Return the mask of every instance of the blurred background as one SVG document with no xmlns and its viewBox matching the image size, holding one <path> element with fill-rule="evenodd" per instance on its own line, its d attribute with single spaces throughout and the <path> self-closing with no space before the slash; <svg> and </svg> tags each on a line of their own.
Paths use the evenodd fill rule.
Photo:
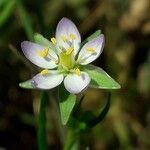
<svg viewBox="0 0 150 150">
<path fill-rule="evenodd" d="M 85 149 L 88 145 L 90 149 L 95 150 L 150 150 L 150 98 L 149 94 L 150 90 L 150 18 L 150 0 L 31 0 L 0 0 L 0 150 L 31 150 L 37 149 L 37 139 L 36 135 L 37 125 L 37 120 L 39 105 L 39 91 L 22 89 L 17 85 L 21 82 L 31 78 L 37 72 L 37 68 L 27 60 L 23 56 L 20 46 L 21 42 L 25 40 L 29 40 L 33 41 L 33 34 L 38 32 L 49 39 L 54 36 L 57 23 L 63 16 L 70 18 L 77 26 L 82 36 L 82 40 L 97 30 L 100 29 L 105 36 L 106 41 L 104 50 L 99 59 L 94 62 L 94 64 L 101 67 L 112 77 L 121 84 L 122 89 L 112 91 L 111 106 L 108 114 L 104 120 L 88 133 L 84 133 L 81 138 L 81 149 Z M 50 149 L 58 150 L 62 149 L 64 127 L 60 123 L 58 109 L 55 97 L 51 94 L 55 93 L 55 89 L 50 92 L 50 99 L 47 106 L 47 138 Z M 82 105 L 82 110 L 88 110 L 99 111 L 105 99 L 105 90 L 98 90 L 90 89 L 85 92 L 86 95 Z"/>
</svg>

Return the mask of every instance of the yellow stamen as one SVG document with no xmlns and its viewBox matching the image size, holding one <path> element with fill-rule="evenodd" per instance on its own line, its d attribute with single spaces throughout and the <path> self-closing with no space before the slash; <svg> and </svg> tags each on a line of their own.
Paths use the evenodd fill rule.
<svg viewBox="0 0 150 150">
<path fill-rule="evenodd" d="M 73 34 L 70 34 L 70 38 L 73 40 L 77 39 L 75 38 L 77 37 Z"/>
<path fill-rule="evenodd" d="M 47 75 L 49 71 L 46 69 L 43 70 L 39 73 L 42 75 Z"/>
<path fill-rule="evenodd" d="M 54 38 L 51 38 L 51 41 L 55 46 L 57 42 L 56 43 L 56 38 L 52 37 Z"/>
<path fill-rule="evenodd" d="M 65 35 L 61 35 L 61 39 L 64 43 L 65 41 L 66 43 L 67 39 Z"/>
<path fill-rule="evenodd" d="M 81 72 L 79 68 L 77 68 L 76 67 L 75 72 L 79 77 L 81 74 Z"/>
<path fill-rule="evenodd" d="M 88 50 L 87 51 L 90 53 L 94 53 L 95 49 L 91 47 L 90 47 L 86 49 Z"/>
<path fill-rule="evenodd" d="M 71 47 L 66 50 L 66 55 L 70 55 L 74 49 L 75 48 Z"/>
<path fill-rule="evenodd" d="M 40 51 L 39 50 L 37 54 L 39 55 L 39 56 L 44 58 L 45 57 L 48 55 L 49 48 L 44 48 L 44 50 Z"/>
</svg>

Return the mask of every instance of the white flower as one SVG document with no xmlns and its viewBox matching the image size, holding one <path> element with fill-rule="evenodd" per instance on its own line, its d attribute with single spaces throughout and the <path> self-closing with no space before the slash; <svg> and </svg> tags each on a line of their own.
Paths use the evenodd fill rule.
<svg viewBox="0 0 150 150">
<path fill-rule="evenodd" d="M 44 69 L 30 80 L 32 80 L 32 84 L 35 88 L 44 89 L 51 89 L 61 84 L 64 79 L 64 85 L 65 87 L 70 93 L 77 94 L 81 92 L 87 88 L 89 84 L 91 79 L 87 72 L 82 71 L 82 68 L 93 61 L 98 58 L 101 53 L 103 49 L 104 43 L 104 35 L 102 34 L 100 35 L 88 42 L 82 47 L 80 46 L 81 44 L 81 38 L 78 30 L 73 22 L 66 18 L 62 18 L 58 24 L 56 30 L 56 38 L 51 38 L 51 42 L 49 41 L 50 45 L 54 45 L 52 46 L 47 46 L 41 45 L 27 41 L 25 41 L 21 43 L 21 47 L 25 56 L 34 64 Z"/>
</svg>

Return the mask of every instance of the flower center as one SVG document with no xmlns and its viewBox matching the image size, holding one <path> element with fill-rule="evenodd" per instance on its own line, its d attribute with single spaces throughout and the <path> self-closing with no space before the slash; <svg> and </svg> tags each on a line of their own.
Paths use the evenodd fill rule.
<svg viewBox="0 0 150 150">
<path fill-rule="evenodd" d="M 62 41 L 62 45 L 58 45 L 58 41 L 53 37 L 50 39 L 53 44 L 56 48 L 59 53 L 57 53 L 59 58 L 59 62 L 58 69 L 63 72 L 65 73 L 66 71 L 73 72 L 79 76 L 80 76 L 81 73 L 79 68 L 76 68 L 75 64 L 74 47 L 74 41 L 76 38 L 76 37 L 73 33 L 69 33 L 66 35 L 60 35 L 60 40 Z M 43 70 L 41 73 L 44 74 L 48 72 Z"/>
<path fill-rule="evenodd" d="M 66 50 L 68 51 L 61 52 L 59 56 L 59 64 L 65 69 L 69 70 L 73 68 L 74 66 L 74 61 L 75 63 L 73 53 L 73 48 L 71 47 Z"/>
<path fill-rule="evenodd" d="M 77 37 L 73 34 L 71 33 L 67 35 L 60 35 L 60 39 L 62 40 L 63 44 L 58 46 L 60 47 L 59 48 L 61 52 L 60 51 L 59 58 L 59 65 L 63 67 L 66 71 L 66 69 L 68 70 L 73 69 L 74 65 L 75 65 L 74 50 L 74 41 L 76 38 Z"/>
</svg>

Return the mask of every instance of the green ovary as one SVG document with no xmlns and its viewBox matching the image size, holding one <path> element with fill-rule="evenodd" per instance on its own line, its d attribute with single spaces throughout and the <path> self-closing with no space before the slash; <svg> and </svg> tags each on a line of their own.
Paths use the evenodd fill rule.
<svg viewBox="0 0 150 150">
<path fill-rule="evenodd" d="M 66 52 L 61 52 L 59 56 L 59 64 L 63 67 L 67 68 L 69 70 L 73 68 L 75 63 L 73 53 L 71 52 L 70 54 L 66 54 Z"/>
</svg>

